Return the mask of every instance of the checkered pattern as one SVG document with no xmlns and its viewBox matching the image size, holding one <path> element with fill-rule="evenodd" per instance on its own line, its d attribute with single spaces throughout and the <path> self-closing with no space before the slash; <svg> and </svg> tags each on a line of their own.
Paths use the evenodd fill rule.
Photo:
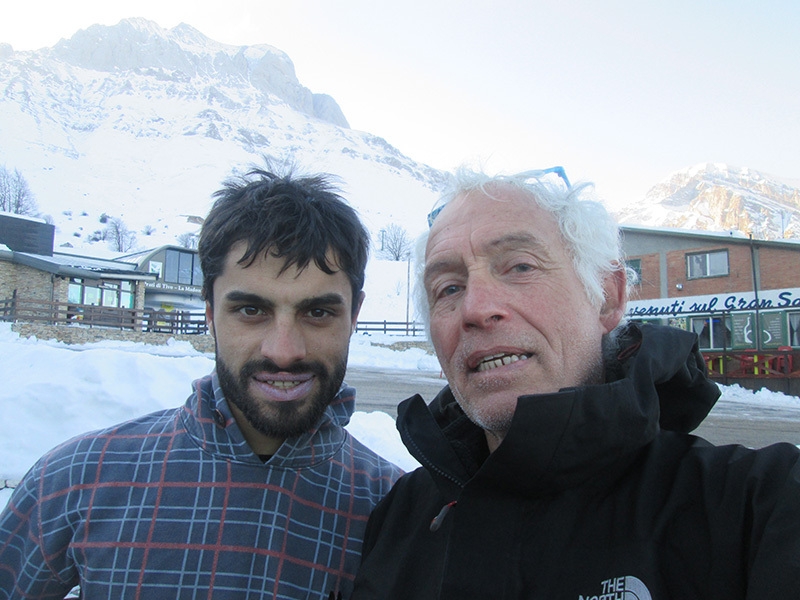
<svg viewBox="0 0 800 600">
<path fill-rule="evenodd" d="M 235 422 L 213 375 L 194 382 L 195 391 L 183 407 L 156 413 L 101 431 L 80 436 L 47 453 L 23 479 L 0 518 L 0 598 L 61 598 L 78 583 L 85 598 L 225 598 L 328 599 L 331 592 L 348 597 L 359 561 L 363 533 L 370 510 L 387 492 L 401 471 L 363 446 L 343 429 L 354 407 L 354 390 L 344 386 L 315 430 L 286 442 L 266 465 L 252 453 Z"/>
</svg>

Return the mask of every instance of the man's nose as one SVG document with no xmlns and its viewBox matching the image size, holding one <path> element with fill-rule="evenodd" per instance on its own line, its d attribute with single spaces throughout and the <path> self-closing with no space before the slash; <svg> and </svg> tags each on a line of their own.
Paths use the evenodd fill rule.
<svg viewBox="0 0 800 600">
<path fill-rule="evenodd" d="M 277 317 L 268 327 L 261 345 L 261 354 L 270 359 L 277 365 L 283 368 L 291 365 L 306 358 L 306 348 L 305 339 L 300 329 L 293 319 Z"/>
<path fill-rule="evenodd" d="M 491 278 L 486 276 L 471 277 L 464 291 L 461 307 L 462 315 L 462 323 L 465 328 L 488 327 L 503 320 L 508 316 L 507 311 L 504 307 L 504 299 L 502 290 L 492 282 Z"/>
</svg>

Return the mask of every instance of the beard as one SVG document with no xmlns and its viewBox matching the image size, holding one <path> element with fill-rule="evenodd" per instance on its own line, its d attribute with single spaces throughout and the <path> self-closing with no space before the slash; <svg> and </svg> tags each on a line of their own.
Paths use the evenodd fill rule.
<svg viewBox="0 0 800 600">
<path fill-rule="evenodd" d="M 451 391 L 455 399 L 470 421 L 485 431 L 492 433 L 503 438 L 510 428 L 516 410 L 517 402 L 517 398 L 510 399 L 507 405 L 503 406 L 490 405 L 484 407 L 480 401 L 472 402 L 462 394 L 460 390 L 451 385 Z"/>
<path fill-rule="evenodd" d="M 280 368 L 268 358 L 246 362 L 237 376 L 217 353 L 216 366 L 219 383 L 225 398 L 239 409 L 253 428 L 268 437 L 284 439 L 301 435 L 313 429 L 340 388 L 346 371 L 346 357 L 337 362 L 331 372 L 320 362 L 299 362 L 287 368 Z M 315 377 L 317 384 L 316 388 L 306 400 L 281 403 L 264 402 L 254 397 L 249 390 L 250 382 L 253 375 L 259 373 L 312 373 Z"/>
</svg>

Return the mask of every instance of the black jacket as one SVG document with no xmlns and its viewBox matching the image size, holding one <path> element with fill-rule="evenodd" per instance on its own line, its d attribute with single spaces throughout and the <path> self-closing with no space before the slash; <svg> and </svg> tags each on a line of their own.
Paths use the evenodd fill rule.
<svg viewBox="0 0 800 600">
<path fill-rule="evenodd" d="M 446 387 L 428 407 L 419 395 L 407 400 L 399 407 L 398 427 L 405 444 L 424 467 L 402 477 L 371 516 L 353 599 L 419 599 L 666 600 L 800 599 L 800 450 L 786 443 L 754 451 L 738 445 L 718 447 L 688 433 L 704 419 L 720 392 L 707 378 L 694 334 L 662 326 L 629 326 L 615 379 L 602 385 L 565 389 L 555 394 L 521 396 L 509 432 L 495 452 L 489 455 L 482 430 L 468 421 Z"/>
</svg>

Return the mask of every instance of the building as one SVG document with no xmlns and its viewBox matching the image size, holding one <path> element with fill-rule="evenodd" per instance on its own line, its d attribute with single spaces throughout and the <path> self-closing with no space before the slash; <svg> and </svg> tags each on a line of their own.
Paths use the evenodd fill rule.
<svg viewBox="0 0 800 600">
<path fill-rule="evenodd" d="M 628 319 L 661 322 L 698 332 L 701 349 L 705 351 L 750 350 L 775 350 L 791 347 L 800 348 L 800 242 L 753 240 L 738 233 L 716 233 L 623 226 L 622 231 L 627 263 L 638 275 L 628 307 Z"/>
<path fill-rule="evenodd" d="M 170 312 L 174 310 L 197 311 L 205 311 L 205 304 L 201 296 L 203 281 L 203 276 L 197 251 L 177 246 L 168 245 L 154 249 L 125 256 L 118 259 L 136 263 L 138 270 L 152 274 L 156 279 L 145 281 L 145 308 Z"/>
<path fill-rule="evenodd" d="M 81 305 L 136 310 L 142 310 L 145 305 L 146 283 L 155 281 L 157 277 L 148 272 L 141 271 L 135 263 L 54 252 L 53 245 L 55 227 L 41 220 L 0 212 L 0 302 L 13 298 L 32 302 L 49 303 L 57 307 L 62 303 L 67 311 L 68 305 Z M 72 317 L 79 317 L 78 312 L 73 312 Z"/>
</svg>

